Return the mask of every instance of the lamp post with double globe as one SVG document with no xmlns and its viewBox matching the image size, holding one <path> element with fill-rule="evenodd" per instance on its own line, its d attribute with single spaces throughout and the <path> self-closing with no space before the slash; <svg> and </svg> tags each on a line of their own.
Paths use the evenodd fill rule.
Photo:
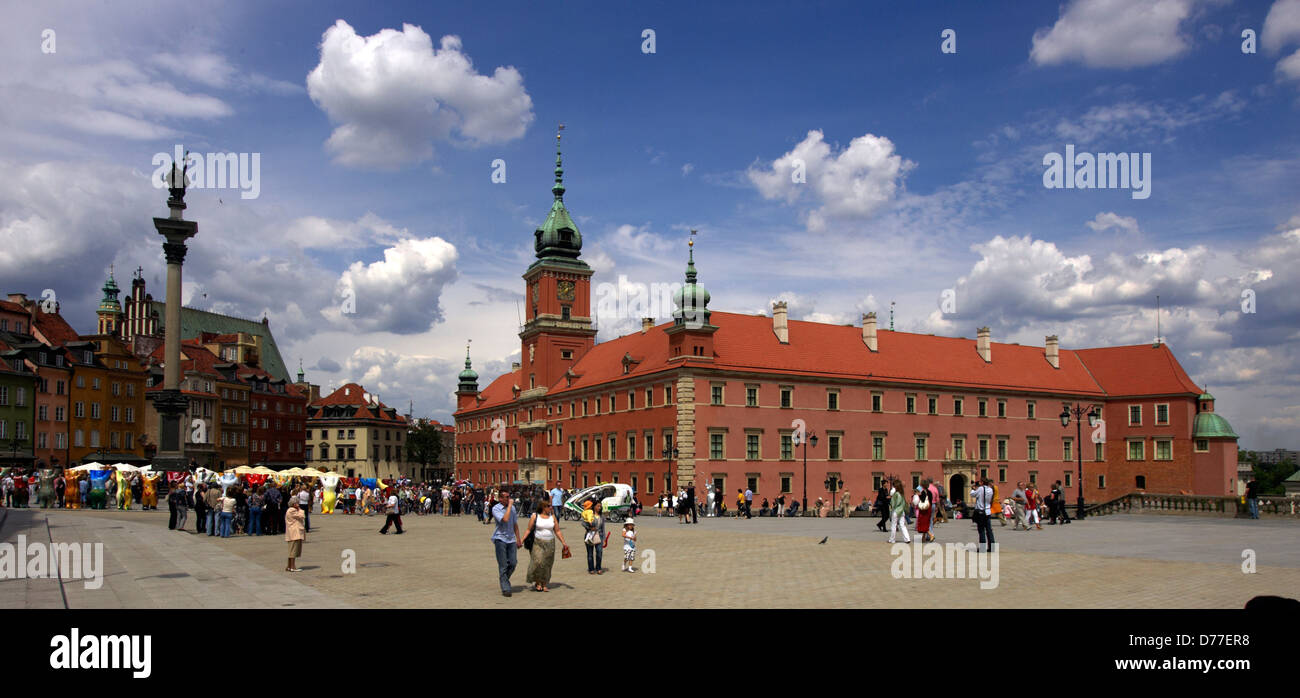
<svg viewBox="0 0 1300 698">
<path fill-rule="evenodd" d="M 1100 420 L 1100 408 L 1096 405 L 1085 407 L 1077 403 L 1072 406 L 1067 404 L 1063 406 L 1063 412 L 1059 415 L 1063 428 L 1067 428 L 1072 418 L 1076 425 L 1076 453 L 1078 470 L 1077 511 L 1076 518 L 1081 520 L 1085 518 L 1085 498 L 1083 489 L 1084 475 L 1082 461 L 1082 439 L 1081 430 L 1083 420 L 1086 416 L 1090 427 L 1096 428 Z"/>
</svg>

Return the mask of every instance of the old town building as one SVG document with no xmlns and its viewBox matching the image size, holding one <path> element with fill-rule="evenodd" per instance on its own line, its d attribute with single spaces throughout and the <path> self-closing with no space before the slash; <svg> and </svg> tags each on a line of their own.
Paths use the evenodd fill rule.
<svg viewBox="0 0 1300 698">
<path fill-rule="evenodd" d="M 298 387 L 259 369 L 242 366 L 238 377 L 251 388 L 250 401 L 251 419 L 249 427 L 249 463 L 254 466 L 263 465 L 276 470 L 302 466 L 305 458 L 307 403 L 306 397 Z"/>
<path fill-rule="evenodd" d="M 480 390 L 468 354 L 456 394 L 457 474 L 486 484 L 522 480 L 576 487 L 607 481 L 631 483 L 642 495 L 710 484 L 731 495 L 748 487 L 761 497 L 827 498 L 829 484 L 850 492 L 855 505 L 891 476 L 910 486 L 924 478 L 939 480 L 956 498 L 964 498 L 974 477 L 987 476 L 1007 489 L 1019 481 L 1048 485 L 1061 479 L 1073 499 L 1081 465 L 1086 499 L 1103 501 L 1136 490 L 1223 495 L 1236 492 L 1236 435 L 1164 343 L 1076 350 L 1062 348 L 1054 335 L 1037 346 L 993 342 L 989 328 L 979 328 L 974 339 L 901 332 L 879 327 L 874 313 L 865 314 L 859 327 L 790 320 L 785 302 L 775 302 L 770 316 L 711 311 L 691 250 L 672 322 L 658 325 L 647 319 L 639 332 L 597 344 L 590 312 L 591 269 L 580 259 L 581 237 L 566 207 L 558 152 L 553 205 L 545 223 L 533 233 L 537 260 L 524 272 L 527 310 L 518 365 Z M 1063 425 L 1064 406 L 1099 411 L 1096 427 L 1085 418 L 1080 441 L 1076 416 Z"/>
<path fill-rule="evenodd" d="M 31 467 L 38 457 L 33 451 L 36 408 L 36 396 L 37 374 L 28 364 L 21 351 L 13 349 L 4 337 L 0 337 L 0 464 Z"/>
<path fill-rule="evenodd" d="M 403 457 L 407 427 L 407 419 L 356 383 L 348 383 L 311 404 L 308 409 L 306 463 L 320 470 L 337 472 L 349 477 L 392 478 L 413 475 Z"/>
<path fill-rule="evenodd" d="M 10 359 L 21 358 L 27 370 L 35 373 L 35 403 L 33 445 L 36 462 L 59 466 L 69 462 L 68 418 L 70 411 L 70 389 L 73 369 L 65 348 L 49 346 L 28 335 L 0 332 L 0 346 L 11 347 L 10 351 L 0 355 Z"/>
</svg>

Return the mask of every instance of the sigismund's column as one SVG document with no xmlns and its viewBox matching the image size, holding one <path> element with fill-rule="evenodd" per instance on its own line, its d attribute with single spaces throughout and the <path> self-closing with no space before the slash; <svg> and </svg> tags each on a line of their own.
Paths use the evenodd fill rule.
<svg viewBox="0 0 1300 698">
<path fill-rule="evenodd" d="M 182 290 L 182 266 L 187 249 L 186 241 L 197 233 L 197 222 L 183 220 L 182 213 L 185 209 L 186 169 L 178 170 L 174 161 L 167 179 L 170 196 L 167 201 L 170 212 L 169 218 L 153 218 L 157 232 L 165 237 L 163 248 L 167 264 L 164 352 L 164 389 L 151 393 L 151 399 L 158 414 L 160 427 L 158 450 L 153 460 L 153 470 L 186 470 L 186 460 L 184 456 L 181 418 L 187 407 L 188 399 L 183 396 L 180 389 L 181 362 L 180 358 Z"/>
</svg>

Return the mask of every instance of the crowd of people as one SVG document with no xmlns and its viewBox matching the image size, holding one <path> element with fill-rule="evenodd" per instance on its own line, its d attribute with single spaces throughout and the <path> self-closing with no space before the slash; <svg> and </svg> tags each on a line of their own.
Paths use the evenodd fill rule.
<svg viewBox="0 0 1300 698">
<path fill-rule="evenodd" d="M 63 468 L 38 467 L 31 469 L 12 467 L 0 470 L 0 504 L 6 507 L 29 508 L 34 500 L 42 508 L 80 508 L 129 510 L 138 507 L 143 510 L 157 509 L 157 497 L 162 477 L 159 473 L 137 470 L 119 470 L 111 466 L 104 470 L 107 474 L 101 479 L 103 496 L 93 489 L 91 479 L 83 472 L 65 472 Z"/>
<path fill-rule="evenodd" d="M 1000 498 L 998 487 L 990 478 L 980 478 L 970 491 L 971 505 L 962 498 L 953 503 L 940 483 L 923 478 L 907 499 L 901 480 L 893 479 L 879 488 L 874 505 L 869 509 L 858 508 L 881 516 L 876 528 L 890 534 L 889 542 L 894 544 L 898 531 L 902 532 L 904 542 L 912 542 L 907 527 L 914 522 L 923 543 L 935 540 L 933 530 L 936 525 L 954 519 L 972 519 L 978 528 L 980 544 L 993 545 L 992 521 L 996 521 L 1004 528 L 1009 520 L 1015 523 L 1013 530 L 1042 530 L 1042 520 L 1047 517 L 1049 525 L 1068 524 L 1073 522 L 1067 510 L 1067 500 L 1060 481 L 1053 483 L 1047 494 L 1043 495 L 1035 483 L 1018 482 L 1010 497 Z"/>
</svg>

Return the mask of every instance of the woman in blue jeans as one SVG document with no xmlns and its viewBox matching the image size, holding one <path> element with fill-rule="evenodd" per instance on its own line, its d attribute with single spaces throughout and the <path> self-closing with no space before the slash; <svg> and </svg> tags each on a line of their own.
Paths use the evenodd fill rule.
<svg viewBox="0 0 1300 698">
<path fill-rule="evenodd" d="M 249 521 L 246 530 L 247 535 L 262 535 L 261 528 L 261 523 L 264 498 L 263 493 L 266 487 L 262 486 L 253 491 L 249 496 L 247 500 L 247 504 L 249 509 Z"/>
<path fill-rule="evenodd" d="M 230 537 L 236 503 L 236 499 L 232 496 L 228 494 L 219 499 L 219 533 L 220 537 L 226 538 Z"/>
<path fill-rule="evenodd" d="M 605 529 L 601 503 L 597 500 L 592 507 L 593 517 L 591 522 L 583 521 L 586 532 L 584 539 L 586 546 L 588 569 L 589 574 L 604 574 L 602 566 L 603 558 L 603 548 L 605 544 Z"/>
</svg>

